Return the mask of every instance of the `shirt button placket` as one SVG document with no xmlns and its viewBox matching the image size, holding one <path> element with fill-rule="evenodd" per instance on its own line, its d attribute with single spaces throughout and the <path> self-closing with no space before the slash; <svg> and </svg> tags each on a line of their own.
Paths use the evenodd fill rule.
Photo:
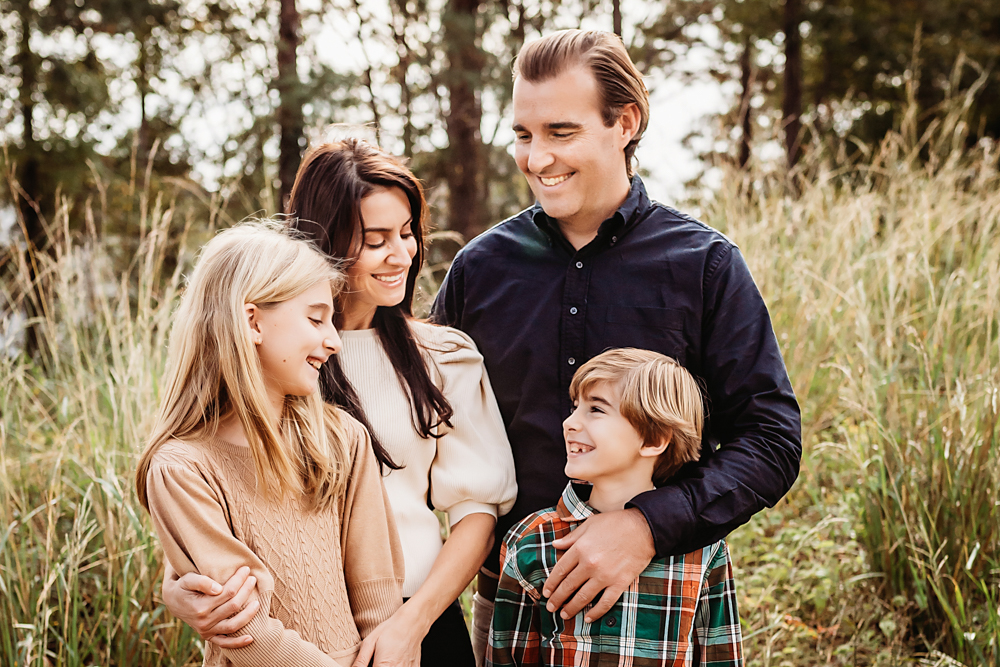
<svg viewBox="0 0 1000 667">
<path fill-rule="evenodd" d="M 586 307 L 589 276 L 592 268 L 580 257 L 572 257 L 566 268 L 564 292 L 562 296 L 561 335 L 560 345 L 562 358 L 564 362 L 560 370 L 560 391 L 565 394 L 560 402 L 566 407 L 568 412 L 572 412 L 568 397 L 569 384 L 576 368 L 584 361 L 585 342 Z"/>
</svg>

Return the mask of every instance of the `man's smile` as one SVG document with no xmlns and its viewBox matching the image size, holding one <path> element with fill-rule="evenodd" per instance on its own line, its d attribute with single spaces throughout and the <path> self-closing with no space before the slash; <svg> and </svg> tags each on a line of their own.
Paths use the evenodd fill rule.
<svg viewBox="0 0 1000 667">
<path fill-rule="evenodd" d="M 573 172 L 569 173 L 551 177 L 537 176 L 543 185 L 551 187 L 559 184 L 565 181 L 573 175 Z"/>
</svg>

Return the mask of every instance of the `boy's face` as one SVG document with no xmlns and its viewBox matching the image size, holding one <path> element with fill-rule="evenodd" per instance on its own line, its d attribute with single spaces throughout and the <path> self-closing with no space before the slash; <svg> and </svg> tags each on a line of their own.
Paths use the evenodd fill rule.
<svg viewBox="0 0 1000 667">
<path fill-rule="evenodd" d="M 596 483 L 600 481 L 628 475 L 634 471 L 642 458 L 640 451 L 644 442 L 639 433 L 620 413 L 620 389 L 615 385 L 604 382 L 594 384 L 579 396 L 574 411 L 562 424 L 567 453 L 566 475 L 570 478 Z"/>
</svg>

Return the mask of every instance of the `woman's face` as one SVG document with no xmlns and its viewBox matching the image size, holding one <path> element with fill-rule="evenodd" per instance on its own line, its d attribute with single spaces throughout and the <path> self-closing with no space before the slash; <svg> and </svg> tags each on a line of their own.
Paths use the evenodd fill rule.
<svg viewBox="0 0 1000 667">
<path fill-rule="evenodd" d="M 342 295 L 343 314 L 341 327 L 346 330 L 366 329 L 371 327 L 376 308 L 380 306 L 388 307 L 398 305 L 405 297 L 407 275 L 417 251 L 417 242 L 411 228 L 413 221 L 408 199 L 400 188 L 377 188 L 362 200 L 360 206 L 363 227 L 356 242 L 356 261 L 347 269 L 348 287 Z"/>
</svg>

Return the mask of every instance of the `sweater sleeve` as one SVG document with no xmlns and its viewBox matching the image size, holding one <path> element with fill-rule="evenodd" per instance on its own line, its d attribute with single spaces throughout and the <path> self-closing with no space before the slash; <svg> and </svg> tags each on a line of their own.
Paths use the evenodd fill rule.
<svg viewBox="0 0 1000 667">
<path fill-rule="evenodd" d="M 387 619 L 402 605 L 402 588 L 404 576 L 403 556 L 393 513 L 381 479 L 379 464 L 375 457 L 367 430 L 353 422 L 349 430 L 351 434 L 352 464 L 343 508 L 341 539 L 346 586 L 354 620 L 362 638 Z"/>
<path fill-rule="evenodd" d="M 439 352 L 433 355 L 442 378 L 443 392 L 453 409 L 452 426 L 437 442 L 437 452 L 430 471 L 432 506 L 449 514 L 450 525 L 454 525 L 467 515 L 475 513 L 487 513 L 494 516 L 506 514 L 512 508 L 517 492 L 512 453 L 500 412 L 481 356 L 471 339 L 463 333 L 451 328 L 437 328 Z"/>
<path fill-rule="evenodd" d="M 223 654 L 232 664 L 241 666 L 278 667 L 314 666 L 339 667 L 335 661 L 293 630 L 286 629 L 280 621 L 270 616 L 270 603 L 274 588 L 274 578 L 264 564 L 249 547 L 235 536 L 227 519 L 227 511 L 219 490 L 211 484 L 205 473 L 182 465 L 153 464 L 147 476 L 147 493 L 152 521 L 168 560 L 180 576 L 193 571 L 217 581 L 227 581 L 240 566 L 248 565 L 258 584 L 252 596 L 258 596 L 261 606 L 253 619 L 233 636 L 251 635 L 255 640 L 249 645 L 238 649 L 222 649 Z"/>
</svg>

